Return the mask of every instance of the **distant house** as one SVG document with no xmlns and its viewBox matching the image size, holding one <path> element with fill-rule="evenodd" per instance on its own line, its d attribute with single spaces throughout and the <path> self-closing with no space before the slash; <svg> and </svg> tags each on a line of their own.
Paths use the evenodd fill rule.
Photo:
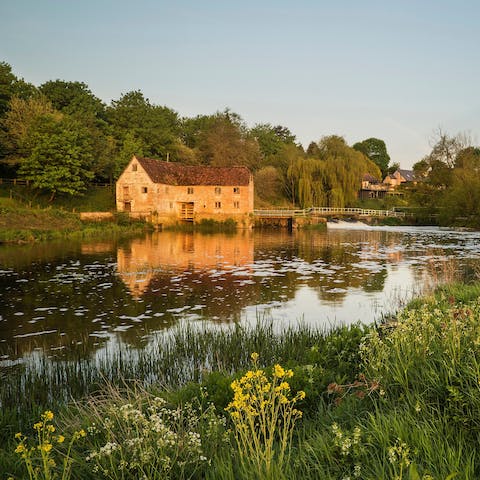
<svg viewBox="0 0 480 480">
<path fill-rule="evenodd" d="M 377 198 L 383 199 L 388 191 L 388 185 L 383 184 L 379 179 L 375 177 L 370 174 L 365 174 L 362 178 L 362 183 L 361 188 L 358 194 L 359 199 L 364 200 L 366 199 Z"/>
<path fill-rule="evenodd" d="M 196 222 L 202 219 L 224 220 L 230 218 L 240 221 L 246 220 L 253 211 L 254 191 L 253 176 L 247 167 L 189 166 L 147 158 L 133 157 L 116 183 L 117 210 L 145 216 L 151 216 L 156 223 L 173 224 L 179 221 Z"/>
<path fill-rule="evenodd" d="M 394 188 L 404 183 L 416 183 L 418 180 L 412 170 L 397 169 L 394 173 L 386 176 L 383 182 L 388 185 L 392 188 Z"/>
</svg>

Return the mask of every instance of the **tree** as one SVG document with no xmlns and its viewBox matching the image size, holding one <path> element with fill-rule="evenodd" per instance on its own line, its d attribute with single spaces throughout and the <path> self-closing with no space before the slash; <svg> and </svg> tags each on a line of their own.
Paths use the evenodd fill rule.
<svg viewBox="0 0 480 480">
<path fill-rule="evenodd" d="M 449 184 L 440 198 L 441 214 L 441 219 L 444 224 L 451 225 L 458 222 L 475 227 L 480 227 L 480 148 L 468 147 L 458 152 L 454 160 L 454 166 L 451 170 Z"/>
<path fill-rule="evenodd" d="M 180 125 L 178 114 L 169 108 L 153 105 L 145 98 L 141 92 L 137 90 L 125 94 L 117 101 L 113 101 L 111 106 L 108 110 L 108 117 L 113 129 L 113 133 L 119 145 L 123 144 L 125 137 L 129 133 L 142 142 L 145 155 L 165 159 L 169 153 L 172 157 L 179 141 Z"/>
<path fill-rule="evenodd" d="M 281 173 L 273 166 L 266 166 L 256 172 L 254 180 L 257 187 L 255 191 L 258 198 L 270 204 L 276 204 L 282 199 L 283 187 L 283 181 Z"/>
<path fill-rule="evenodd" d="M 27 143 L 30 131 L 38 122 L 40 118 L 48 115 L 55 116 L 59 119 L 63 116 L 54 109 L 49 101 L 43 95 L 37 95 L 27 99 L 23 99 L 13 95 L 8 105 L 9 108 L 4 117 L 2 124 L 5 129 L 6 133 L 5 141 L 10 153 L 8 160 L 11 163 L 19 163 L 23 157 L 28 156 L 30 152 Z"/>
<path fill-rule="evenodd" d="M 9 106 L 8 105 L 12 97 L 16 95 L 21 98 L 27 98 L 34 94 L 36 90 L 34 86 L 17 77 L 13 74 L 11 66 L 5 62 L 0 62 L 0 118 L 3 117 L 8 110 Z"/>
<path fill-rule="evenodd" d="M 143 141 L 135 137 L 132 132 L 128 132 L 125 136 L 122 144 L 115 158 L 114 174 L 114 178 L 117 179 L 121 174 L 132 158 L 133 154 L 140 157 L 144 156 L 144 149 L 145 147 Z"/>
<path fill-rule="evenodd" d="M 431 164 L 435 162 L 445 164 L 448 168 L 453 168 L 457 156 L 459 152 L 471 145 L 471 140 L 465 133 L 459 133 L 454 136 L 450 136 L 439 127 L 434 133 L 431 139 L 432 152 L 425 158 Z"/>
<path fill-rule="evenodd" d="M 295 140 L 295 135 L 292 134 L 288 128 L 279 125 L 275 126 L 268 124 L 257 124 L 250 132 L 253 137 L 257 140 L 263 158 L 265 163 L 274 163 L 274 158 L 280 151 L 284 145 L 294 144 Z"/>
<path fill-rule="evenodd" d="M 0 159 L 1 167 L 0 175 L 3 175 L 9 168 L 4 160 L 5 158 L 13 153 L 11 144 L 9 141 L 5 126 L 2 121 L 9 110 L 11 99 L 15 96 L 25 99 L 35 94 L 36 89 L 33 85 L 29 84 L 22 79 L 18 79 L 12 72 L 11 66 L 5 62 L 0 62 Z"/>
<path fill-rule="evenodd" d="M 261 158 L 260 149 L 256 140 L 249 133 L 247 129 L 238 115 L 227 110 L 224 112 L 216 114 L 213 122 L 208 122 L 208 128 L 202 132 L 198 137 L 197 146 L 199 159 L 203 164 L 215 166 L 236 166 L 241 165 L 246 166 L 255 171 L 260 165 Z"/>
<path fill-rule="evenodd" d="M 92 142 L 88 130 L 77 121 L 65 117 L 60 119 L 53 115 L 46 115 L 41 117 L 29 133 L 28 138 L 31 153 L 22 163 L 18 172 L 21 178 L 28 180 L 32 183 L 33 188 L 46 190 L 50 192 L 50 201 L 52 201 L 58 193 L 73 195 L 81 194 L 86 188 L 88 180 L 92 179 L 94 175 L 91 169 L 93 158 L 93 151 Z"/>
<path fill-rule="evenodd" d="M 388 154 L 386 146 L 384 141 L 380 139 L 372 137 L 362 141 L 363 142 L 358 142 L 353 145 L 354 149 L 361 152 L 365 155 L 378 166 L 382 174 L 382 178 L 388 174 L 388 168 L 390 160 L 390 156 Z"/>
<path fill-rule="evenodd" d="M 88 122 L 90 118 L 101 119 L 105 119 L 105 106 L 102 101 L 93 94 L 85 83 L 76 81 L 73 82 L 58 80 L 44 82 L 39 88 L 39 91 L 50 101 L 55 109 L 63 113 L 74 116 L 84 123 Z"/>
<path fill-rule="evenodd" d="M 316 157 L 298 158 L 291 163 L 288 170 L 288 176 L 290 184 L 295 184 L 296 201 L 303 207 L 320 206 L 334 206 L 341 207 L 354 204 L 361 185 L 362 178 L 365 173 L 369 173 L 378 178 L 380 175 L 380 171 L 375 163 L 371 161 L 363 154 L 348 146 L 343 138 L 338 136 L 328 136 L 321 139 L 314 148 L 311 144 L 308 151 L 315 152 Z"/>
</svg>

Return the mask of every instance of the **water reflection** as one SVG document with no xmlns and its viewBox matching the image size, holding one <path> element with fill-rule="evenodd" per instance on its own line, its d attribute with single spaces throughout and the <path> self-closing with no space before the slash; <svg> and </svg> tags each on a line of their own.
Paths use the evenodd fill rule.
<svg viewBox="0 0 480 480">
<path fill-rule="evenodd" d="M 136 347 L 146 346 L 153 332 L 162 331 L 180 321 L 208 320 L 213 322 L 252 321 L 267 311 L 278 324 L 302 321 L 321 325 L 339 322 L 372 321 L 376 315 L 395 308 L 399 299 L 409 294 L 414 286 L 420 287 L 448 270 L 453 265 L 475 269 L 480 255 L 479 234 L 442 231 L 436 229 L 380 228 L 366 231 L 288 232 L 240 232 L 234 235 L 205 235 L 190 233 L 159 232 L 126 242 L 64 243 L 0 248 L 0 355 L 4 362 L 13 361 L 33 351 L 43 351 L 52 358 L 77 358 L 90 355 L 108 343 L 125 342 Z"/>
</svg>

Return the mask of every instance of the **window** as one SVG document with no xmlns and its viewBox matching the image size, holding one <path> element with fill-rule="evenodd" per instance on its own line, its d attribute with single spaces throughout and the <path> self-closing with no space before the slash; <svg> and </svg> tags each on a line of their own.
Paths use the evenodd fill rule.
<svg viewBox="0 0 480 480">
<path fill-rule="evenodd" d="M 193 187 L 187 187 L 187 194 L 193 194 L 194 192 L 194 191 Z"/>
<path fill-rule="evenodd" d="M 240 194 L 240 188 L 238 187 L 234 187 L 233 189 L 233 193 L 236 194 Z"/>
<path fill-rule="evenodd" d="M 165 194 L 168 194 L 169 192 L 169 187 L 167 186 L 165 186 Z"/>
<path fill-rule="evenodd" d="M 221 209 L 221 203 L 220 201 L 216 201 L 215 204 L 215 209 Z"/>
<path fill-rule="evenodd" d="M 235 209 L 239 209 L 240 207 L 240 203 L 239 201 L 235 201 L 233 202 L 234 206 Z"/>
<path fill-rule="evenodd" d="M 137 164 L 132 164 L 132 171 L 137 171 Z"/>
<path fill-rule="evenodd" d="M 170 202 L 170 209 L 173 209 L 174 207 L 173 202 Z"/>
<path fill-rule="evenodd" d="M 142 193 L 146 194 L 147 192 L 148 194 L 148 188 L 146 187 L 142 187 Z"/>
<path fill-rule="evenodd" d="M 221 193 L 221 187 L 215 187 L 215 193 L 216 195 L 220 195 Z"/>
</svg>

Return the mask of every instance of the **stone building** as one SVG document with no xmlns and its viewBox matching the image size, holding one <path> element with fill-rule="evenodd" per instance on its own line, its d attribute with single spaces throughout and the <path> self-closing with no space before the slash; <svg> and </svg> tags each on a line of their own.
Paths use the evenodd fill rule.
<svg viewBox="0 0 480 480">
<path fill-rule="evenodd" d="M 147 158 L 133 157 L 116 183 L 116 199 L 118 211 L 130 212 L 135 215 L 149 217 L 156 223 L 168 225 L 180 222 L 197 222 L 203 219 L 212 219 L 220 221 L 232 218 L 240 224 L 249 225 L 249 217 L 254 207 L 254 187 L 252 174 L 247 167 L 229 167 L 189 166 Z"/>
</svg>

